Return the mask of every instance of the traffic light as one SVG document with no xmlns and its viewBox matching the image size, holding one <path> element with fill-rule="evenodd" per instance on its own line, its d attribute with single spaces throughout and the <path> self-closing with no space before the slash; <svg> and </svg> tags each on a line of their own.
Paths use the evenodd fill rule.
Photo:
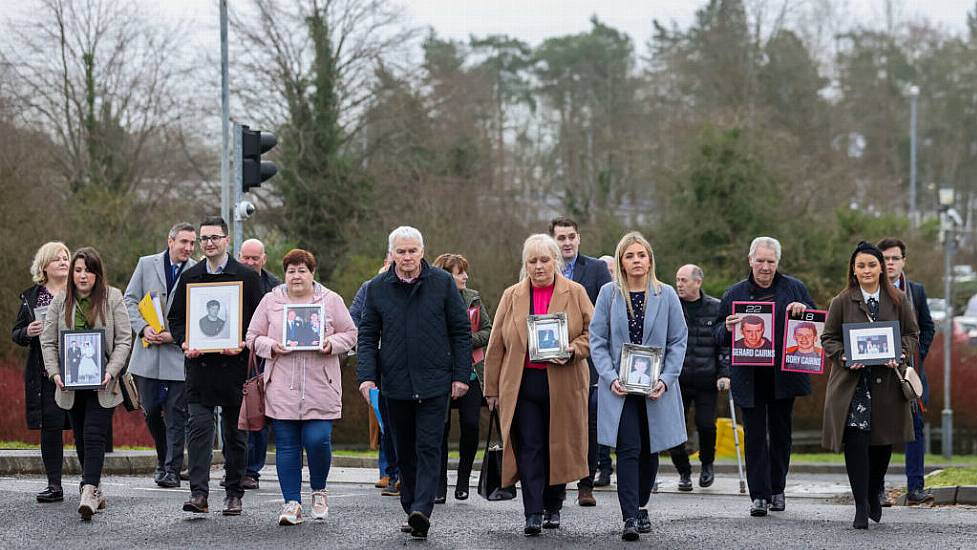
<svg viewBox="0 0 977 550">
<path fill-rule="evenodd" d="M 241 153 L 240 159 L 241 165 L 241 187 L 242 193 L 248 192 L 251 188 L 258 187 L 266 180 L 274 176 L 279 169 L 273 162 L 261 160 L 261 155 L 269 151 L 277 145 L 277 137 L 271 133 L 252 130 L 246 125 L 240 125 Z"/>
</svg>

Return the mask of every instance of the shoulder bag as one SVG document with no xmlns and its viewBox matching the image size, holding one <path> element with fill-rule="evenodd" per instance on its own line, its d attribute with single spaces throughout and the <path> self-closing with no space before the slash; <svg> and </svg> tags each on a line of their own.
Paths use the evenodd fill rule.
<svg viewBox="0 0 977 550">
<path fill-rule="evenodd" d="M 248 369 L 247 378 L 243 386 L 243 393 L 238 422 L 238 429 L 250 432 L 262 431 L 266 423 L 265 410 L 265 385 L 263 373 L 258 373 L 256 354 L 253 350 L 249 350 Z"/>
</svg>

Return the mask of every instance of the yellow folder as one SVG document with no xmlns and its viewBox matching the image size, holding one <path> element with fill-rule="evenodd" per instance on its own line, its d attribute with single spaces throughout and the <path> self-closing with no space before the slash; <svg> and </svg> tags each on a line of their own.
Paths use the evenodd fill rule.
<svg viewBox="0 0 977 550">
<path fill-rule="evenodd" d="M 164 318 L 159 297 L 155 292 L 147 292 L 143 299 L 139 302 L 138 307 L 140 313 L 151 328 L 158 333 L 163 331 L 163 320 Z M 147 347 L 151 344 L 143 337 L 142 342 L 143 347 Z"/>
</svg>

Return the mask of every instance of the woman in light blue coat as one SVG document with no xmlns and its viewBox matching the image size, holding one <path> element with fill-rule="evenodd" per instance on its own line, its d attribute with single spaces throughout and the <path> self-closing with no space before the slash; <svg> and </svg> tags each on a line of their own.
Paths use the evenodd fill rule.
<svg viewBox="0 0 977 550">
<path fill-rule="evenodd" d="M 651 523 L 646 508 L 658 467 L 658 453 L 685 442 L 687 438 L 682 400 L 678 381 L 686 351 L 687 329 L 679 299 L 673 288 L 656 280 L 653 251 L 650 244 L 639 232 L 630 232 L 623 237 L 616 248 L 615 281 L 602 286 L 590 327 L 592 357 L 600 378 L 598 386 L 598 443 L 616 447 L 618 462 L 618 495 L 624 521 L 623 540 L 638 541 L 640 534 L 651 532 Z M 629 394 L 619 376 L 622 349 L 625 343 L 661 348 L 664 353 L 660 374 L 653 380 L 650 394 Z"/>
</svg>

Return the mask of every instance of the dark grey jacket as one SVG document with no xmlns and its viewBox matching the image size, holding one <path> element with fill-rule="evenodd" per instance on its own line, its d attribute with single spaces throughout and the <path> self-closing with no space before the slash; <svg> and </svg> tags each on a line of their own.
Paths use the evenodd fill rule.
<svg viewBox="0 0 977 550">
<path fill-rule="evenodd" d="M 422 271 L 414 283 L 404 283 L 397 276 L 394 264 L 387 272 L 378 275 L 366 286 L 364 304 L 359 326 L 357 353 L 358 360 L 357 373 L 358 382 L 375 381 L 382 377 L 383 391 L 389 399 L 410 400 L 425 399 L 449 394 L 453 381 L 468 383 L 472 367 L 470 325 L 464 303 L 451 275 L 422 261 Z"/>
</svg>

